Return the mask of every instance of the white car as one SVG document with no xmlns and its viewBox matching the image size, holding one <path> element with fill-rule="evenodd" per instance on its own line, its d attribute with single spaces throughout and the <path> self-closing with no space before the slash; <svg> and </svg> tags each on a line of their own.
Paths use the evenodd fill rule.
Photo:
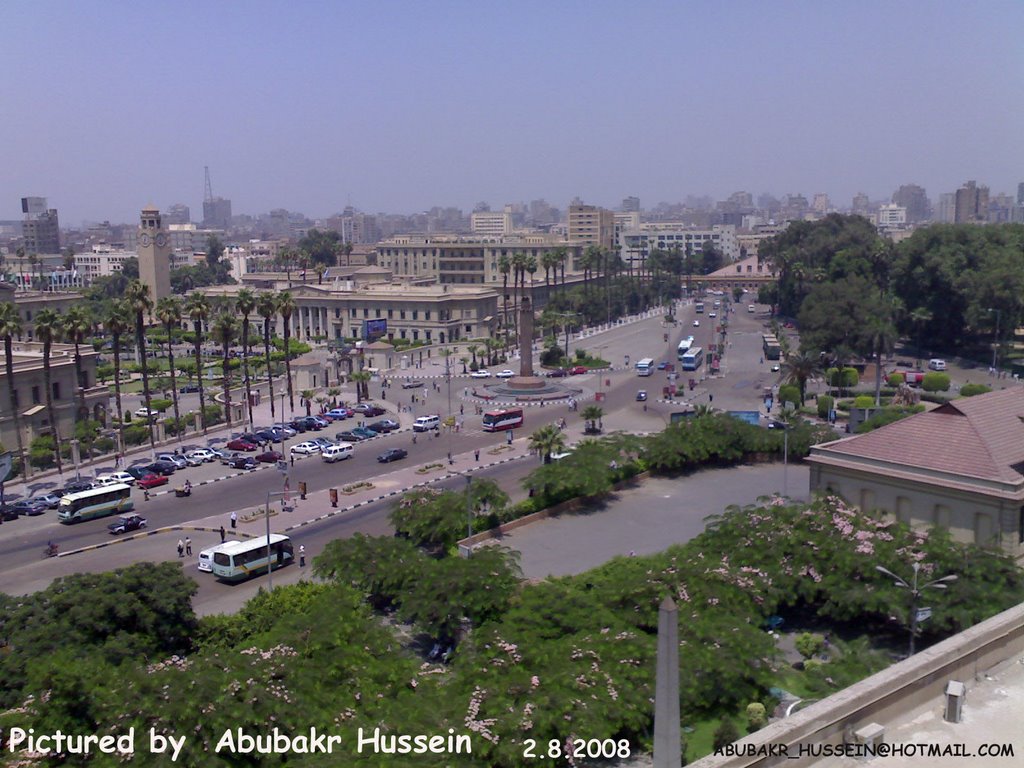
<svg viewBox="0 0 1024 768">
<path fill-rule="evenodd" d="M 217 455 L 212 450 L 205 448 L 198 449 L 195 449 L 186 454 L 186 459 L 201 462 L 212 462 L 217 459 Z"/>
<path fill-rule="evenodd" d="M 693 322 L 693 327 L 700 327 L 700 321 L 696 319 Z"/>
<path fill-rule="evenodd" d="M 121 484 L 134 485 L 136 481 L 135 477 L 128 473 L 123 471 L 116 471 L 111 473 L 103 475 L 97 477 L 95 482 L 99 486 L 105 486 L 117 484 Z"/>
<path fill-rule="evenodd" d="M 505 369 L 495 374 L 497 378 L 510 378 L 516 375 L 511 369 Z"/>
<path fill-rule="evenodd" d="M 155 459 L 159 461 L 167 461 L 172 463 L 178 469 L 185 469 L 189 464 L 188 460 L 180 454 L 166 453 L 160 453 L 156 455 Z"/>
<path fill-rule="evenodd" d="M 304 455 L 319 454 L 321 451 L 321 446 L 318 444 L 311 441 L 305 441 L 290 447 L 290 453 L 293 454 Z"/>
<path fill-rule="evenodd" d="M 473 378 L 491 378 L 491 373 L 486 370 L 479 370 L 471 373 L 470 376 Z"/>
<path fill-rule="evenodd" d="M 715 312 L 710 312 L 709 315 L 710 318 L 715 318 L 717 317 L 717 313 Z"/>
<path fill-rule="evenodd" d="M 134 412 L 135 417 L 144 419 L 146 418 L 155 419 L 159 417 L 159 412 L 149 410 L 145 407 L 141 407 Z"/>
</svg>

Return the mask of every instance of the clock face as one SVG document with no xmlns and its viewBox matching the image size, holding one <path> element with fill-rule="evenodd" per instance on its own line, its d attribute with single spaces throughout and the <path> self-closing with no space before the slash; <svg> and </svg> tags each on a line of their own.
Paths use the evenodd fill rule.
<svg viewBox="0 0 1024 768">
<path fill-rule="evenodd" d="M 143 247 L 149 247 L 151 240 L 149 234 L 144 233 L 139 237 L 140 243 Z"/>
<path fill-rule="evenodd" d="M 167 243 L 167 239 L 165 233 L 159 233 L 156 237 L 155 241 L 157 246 L 163 248 Z"/>
</svg>

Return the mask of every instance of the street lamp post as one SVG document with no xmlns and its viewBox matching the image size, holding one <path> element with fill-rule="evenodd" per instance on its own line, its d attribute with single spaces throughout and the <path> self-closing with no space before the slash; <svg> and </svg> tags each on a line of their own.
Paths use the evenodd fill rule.
<svg viewBox="0 0 1024 768">
<path fill-rule="evenodd" d="M 997 369 L 998 356 L 998 340 L 1001 314 L 1001 310 L 997 308 L 988 308 L 989 313 L 995 312 L 996 316 L 996 321 L 994 335 L 992 366 L 993 374 L 995 374 Z"/>
<path fill-rule="evenodd" d="M 445 358 L 445 375 L 447 394 L 447 405 L 448 413 L 445 421 L 454 420 L 451 396 L 451 381 L 450 360 L 452 353 L 451 348 L 445 348 L 444 352 Z M 448 424 L 448 461 L 449 465 L 454 464 L 453 454 L 452 437 L 454 431 L 453 424 Z"/>
<path fill-rule="evenodd" d="M 918 622 L 918 601 L 923 590 L 929 588 L 946 590 L 948 583 L 956 581 L 959 576 L 952 574 L 939 578 L 919 586 L 918 582 L 920 563 L 915 561 L 913 565 L 913 576 L 911 584 L 884 567 L 879 565 L 875 566 L 876 570 L 891 578 L 898 588 L 905 588 L 910 591 L 911 601 L 909 624 L 910 632 L 908 656 L 913 656 L 915 652 L 915 640 Z"/>
</svg>

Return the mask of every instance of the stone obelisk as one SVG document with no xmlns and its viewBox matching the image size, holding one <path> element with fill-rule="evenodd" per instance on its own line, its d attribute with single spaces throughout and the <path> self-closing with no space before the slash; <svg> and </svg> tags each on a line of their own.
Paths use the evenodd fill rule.
<svg viewBox="0 0 1024 768">
<path fill-rule="evenodd" d="M 679 654 L 678 629 L 678 609 L 671 597 L 665 597 L 659 609 L 655 708 L 653 768 L 678 768 L 681 764 Z"/>
<path fill-rule="evenodd" d="M 545 384 L 544 380 L 534 374 L 533 365 L 533 352 L 534 318 L 532 307 L 529 297 L 523 296 L 520 303 L 519 320 L 520 374 L 508 381 L 511 387 L 517 389 L 526 390 L 543 388 Z"/>
</svg>

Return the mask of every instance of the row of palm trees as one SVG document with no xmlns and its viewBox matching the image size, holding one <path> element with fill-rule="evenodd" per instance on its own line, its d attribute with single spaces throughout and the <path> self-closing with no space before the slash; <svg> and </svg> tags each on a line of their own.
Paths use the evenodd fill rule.
<svg viewBox="0 0 1024 768">
<path fill-rule="evenodd" d="M 262 334 L 272 417 L 276 418 L 271 359 L 271 321 L 278 315 L 282 315 L 289 402 L 294 412 L 294 397 L 290 365 L 290 319 L 296 308 L 294 299 L 288 291 L 255 293 L 249 289 L 241 289 L 234 300 L 224 299 L 213 302 L 203 294 L 194 292 L 185 299 L 175 296 L 162 298 L 154 305 L 147 285 L 134 279 L 128 285 L 123 298 L 110 301 L 101 317 L 95 317 L 87 305 L 79 304 L 62 313 L 47 309 L 37 312 L 34 324 L 35 339 L 43 345 L 43 366 L 47 413 L 56 450 L 56 465 L 61 472 L 60 438 L 53 399 L 51 368 L 52 344 L 63 341 L 74 344 L 78 404 L 77 419 L 89 418 L 85 398 L 85 382 L 80 348 L 100 325 L 112 338 L 115 397 L 119 427 L 120 445 L 124 446 L 124 426 L 121 384 L 121 343 L 124 336 L 133 330 L 142 379 L 142 389 L 147 413 L 152 413 L 146 335 L 147 317 L 156 319 L 165 330 L 175 424 L 181 430 L 174 350 L 174 332 L 187 320 L 193 322 L 193 347 L 202 428 L 205 434 L 209 428 L 203 372 L 202 348 L 205 328 L 211 339 L 220 345 L 222 356 L 222 380 L 227 426 L 231 426 L 231 367 L 230 347 L 239 339 L 243 347 L 242 364 L 249 425 L 253 422 L 249 362 L 251 317 L 254 313 L 263 318 Z M 25 456 L 13 374 L 13 339 L 21 335 L 22 325 L 14 302 L 0 303 L 0 335 L 3 339 L 10 411 L 13 415 L 19 455 Z M 156 451 L 152 418 L 147 418 L 148 436 L 151 449 Z"/>
</svg>

